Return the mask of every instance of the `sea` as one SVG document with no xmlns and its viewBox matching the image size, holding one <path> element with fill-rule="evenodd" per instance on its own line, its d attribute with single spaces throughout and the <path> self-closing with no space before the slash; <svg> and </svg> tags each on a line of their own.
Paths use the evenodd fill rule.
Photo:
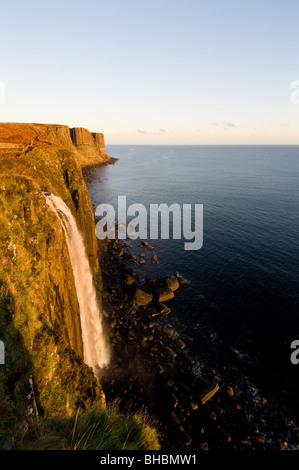
<svg viewBox="0 0 299 470">
<path fill-rule="evenodd" d="M 154 247 L 160 264 L 146 263 L 140 269 L 141 275 L 157 277 L 171 275 L 178 271 L 188 282 L 177 294 L 173 306 L 176 317 L 182 324 L 200 321 L 201 316 L 208 308 L 211 322 L 215 321 L 222 334 L 229 339 L 245 336 L 255 342 L 268 344 L 286 340 L 299 334 L 299 146 L 107 146 L 108 155 L 118 159 L 115 164 L 98 168 L 93 182 L 87 185 L 94 209 L 98 204 L 106 203 L 114 206 L 117 217 L 118 196 L 126 196 L 127 206 L 138 203 L 145 206 L 149 214 L 151 204 L 166 204 L 191 205 L 193 218 L 196 204 L 203 205 L 203 243 L 199 250 L 185 250 L 183 232 L 181 239 L 173 239 L 170 227 L 169 239 L 151 240 L 148 226 L 148 240 Z M 134 218 L 128 216 L 127 223 Z"/>
<path fill-rule="evenodd" d="M 291 409 L 295 422 L 299 424 L 299 407 L 297 396 L 299 385 L 299 364 L 292 363 L 293 341 L 299 338 L 299 146 L 107 146 L 108 155 L 117 159 L 115 164 L 94 168 L 92 179 L 87 185 L 94 211 L 99 204 L 112 204 L 117 217 L 119 196 L 126 196 L 127 208 L 132 204 L 142 204 L 150 215 L 151 204 L 191 205 L 193 229 L 196 203 L 203 206 L 202 245 L 198 250 L 184 250 L 186 239 L 174 239 L 171 225 L 173 221 L 170 216 L 170 235 L 168 239 L 150 239 L 150 219 L 148 214 L 148 242 L 155 250 L 142 250 L 146 262 L 141 265 L 137 262 L 134 266 L 141 280 L 147 277 L 160 278 L 178 273 L 185 281 L 175 293 L 175 297 L 166 302 L 171 311 L 168 324 L 187 339 L 188 352 L 195 361 L 193 376 L 202 376 L 203 362 L 217 371 L 237 370 L 241 381 L 246 385 L 248 380 L 263 393 L 268 393 L 278 404 L 278 410 Z M 138 260 L 141 239 L 129 240 Z M 139 227 L 131 228 L 130 222 L 134 217 L 127 217 L 128 231 L 138 232 Z M 153 253 L 157 256 L 158 264 L 151 261 Z M 267 419 L 271 423 L 274 415 L 270 414 Z"/>
</svg>

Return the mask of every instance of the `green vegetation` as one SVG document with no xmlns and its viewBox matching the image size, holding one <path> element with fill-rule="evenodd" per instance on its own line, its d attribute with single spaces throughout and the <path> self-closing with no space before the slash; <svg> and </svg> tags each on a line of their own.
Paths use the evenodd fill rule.
<svg viewBox="0 0 299 470">
<path fill-rule="evenodd" d="M 84 413 L 78 411 L 76 414 L 70 417 L 60 418 L 56 417 L 37 421 L 29 428 L 20 446 L 21 449 L 37 450 L 51 450 L 55 449 L 64 450 L 159 450 L 158 437 L 157 431 L 149 420 L 146 414 L 139 413 L 131 415 L 125 415 L 120 413 L 116 404 L 103 407 L 94 407 Z"/>
</svg>

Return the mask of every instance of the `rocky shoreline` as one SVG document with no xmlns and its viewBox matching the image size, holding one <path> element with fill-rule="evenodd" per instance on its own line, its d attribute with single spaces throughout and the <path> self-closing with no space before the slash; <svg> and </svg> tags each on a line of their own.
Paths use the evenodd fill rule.
<svg viewBox="0 0 299 470">
<path fill-rule="evenodd" d="M 162 450 L 175 451 L 181 449 L 186 451 L 209 450 L 240 450 L 297 449 L 299 429 L 289 417 L 289 409 L 280 409 L 273 397 L 258 388 L 247 373 L 251 370 L 250 359 L 220 339 L 217 333 L 203 315 L 200 323 L 191 329 L 182 325 L 171 313 L 171 308 L 177 289 L 184 289 L 185 280 L 176 272 L 165 278 L 143 278 L 140 273 L 145 262 L 159 263 L 153 247 L 145 241 L 138 241 L 139 256 L 135 254 L 130 240 L 111 240 L 99 241 L 99 257 L 102 274 L 102 296 L 105 313 L 105 322 L 110 339 L 112 354 L 111 364 L 103 371 L 101 383 L 108 401 L 118 400 L 121 407 L 128 411 L 146 410 L 157 423 L 162 437 Z M 92 169 L 88 177 L 93 177 Z"/>
<path fill-rule="evenodd" d="M 94 164 L 90 165 L 86 165 L 82 167 L 81 172 L 82 170 L 82 175 L 86 183 L 92 182 L 94 178 L 94 170 L 97 168 L 109 165 L 113 165 L 119 160 L 116 158 L 112 157 L 111 156 L 109 160 Z"/>
</svg>

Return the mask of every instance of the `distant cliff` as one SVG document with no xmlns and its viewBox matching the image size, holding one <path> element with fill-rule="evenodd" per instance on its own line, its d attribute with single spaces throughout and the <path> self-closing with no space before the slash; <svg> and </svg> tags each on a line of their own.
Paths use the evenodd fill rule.
<svg viewBox="0 0 299 470">
<path fill-rule="evenodd" d="M 93 165 L 99 163 L 108 163 L 112 160 L 105 150 L 104 134 L 100 133 L 92 133 L 84 128 L 70 128 L 64 125 L 40 124 L 18 123 L 0 123 L 0 152 L 7 155 L 16 156 L 21 154 L 25 151 L 31 150 L 35 148 L 48 148 L 53 147 L 67 149 L 73 152 L 76 156 L 81 166 Z"/>
</svg>

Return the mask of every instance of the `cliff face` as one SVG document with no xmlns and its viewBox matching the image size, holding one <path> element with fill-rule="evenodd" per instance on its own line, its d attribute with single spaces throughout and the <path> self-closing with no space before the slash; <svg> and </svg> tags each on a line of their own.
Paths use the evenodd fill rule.
<svg viewBox="0 0 299 470">
<path fill-rule="evenodd" d="M 31 150 L 35 148 L 48 148 L 53 147 L 67 149 L 71 151 L 75 154 L 80 165 L 84 166 L 93 165 L 99 163 L 108 163 L 111 159 L 106 152 L 103 133 L 92 133 L 83 128 L 70 128 L 64 125 L 34 124 L 10 123 L 0 123 L 0 153 L 12 156 L 20 155 L 25 151 Z"/>
<path fill-rule="evenodd" d="M 99 450 L 114 449 L 159 450 L 158 433 L 147 423 L 147 417 L 140 414 L 124 415 L 115 407 L 106 407 L 104 394 L 91 368 L 84 363 L 80 313 L 74 277 L 64 232 L 59 219 L 49 206 L 44 192 L 50 192 L 62 199 L 71 211 L 83 236 L 90 264 L 99 291 L 102 287 L 101 273 L 97 256 L 97 245 L 93 212 L 81 169 L 85 165 L 109 162 L 110 158 L 105 152 L 103 134 L 92 134 L 85 129 L 70 129 L 66 126 L 26 124 L 0 124 L 0 340 L 5 344 L 5 364 L 0 364 L 0 448 L 53 450 L 58 449 Z M 37 415 L 44 419 L 35 419 Z"/>
<path fill-rule="evenodd" d="M 0 282 L 0 339 L 5 343 L 6 361 L 0 372 L 0 413 L 1 402 L 12 404 L 10 420 L 17 419 L 26 412 L 29 380 L 32 376 L 35 396 L 39 412 L 45 415 L 75 413 L 79 406 L 83 409 L 95 403 L 103 403 L 104 395 L 91 370 L 83 361 L 83 350 L 78 301 L 67 247 L 60 221 L 47 205 L 43 191 L 52 192 L 63 200 L 71 210 L 84 237 L 92 269 L 98 279 L 100 275 L 97 260 L 97 246 L 92 208 L 78 159 L 78 154 L 68 126 L 49 126 L 19 125 L 14 128 L 0 125 L 1 142 L 5 144 L 3 134 L 9 143 L 22 146 L 22 151 L 11 152 L 11 146 L 0 150 L 0 259 L 1 263 Z M 64 149 L 58 147 L 64 145 Z"/>
<path fill-rule="evenodd" d="M 77 149 L 80 153 L 86 160 L 91 162 L 94 158 L 93 156 L 99 154 L 104 161 L 109 161 L 110 158 L 106 152 L 105 148 L 104 135 L 101 133 L 90 133 L 87 129 L 81 128 L 71 128 L 71 137 L 73 142 Z"/>
</svg>

